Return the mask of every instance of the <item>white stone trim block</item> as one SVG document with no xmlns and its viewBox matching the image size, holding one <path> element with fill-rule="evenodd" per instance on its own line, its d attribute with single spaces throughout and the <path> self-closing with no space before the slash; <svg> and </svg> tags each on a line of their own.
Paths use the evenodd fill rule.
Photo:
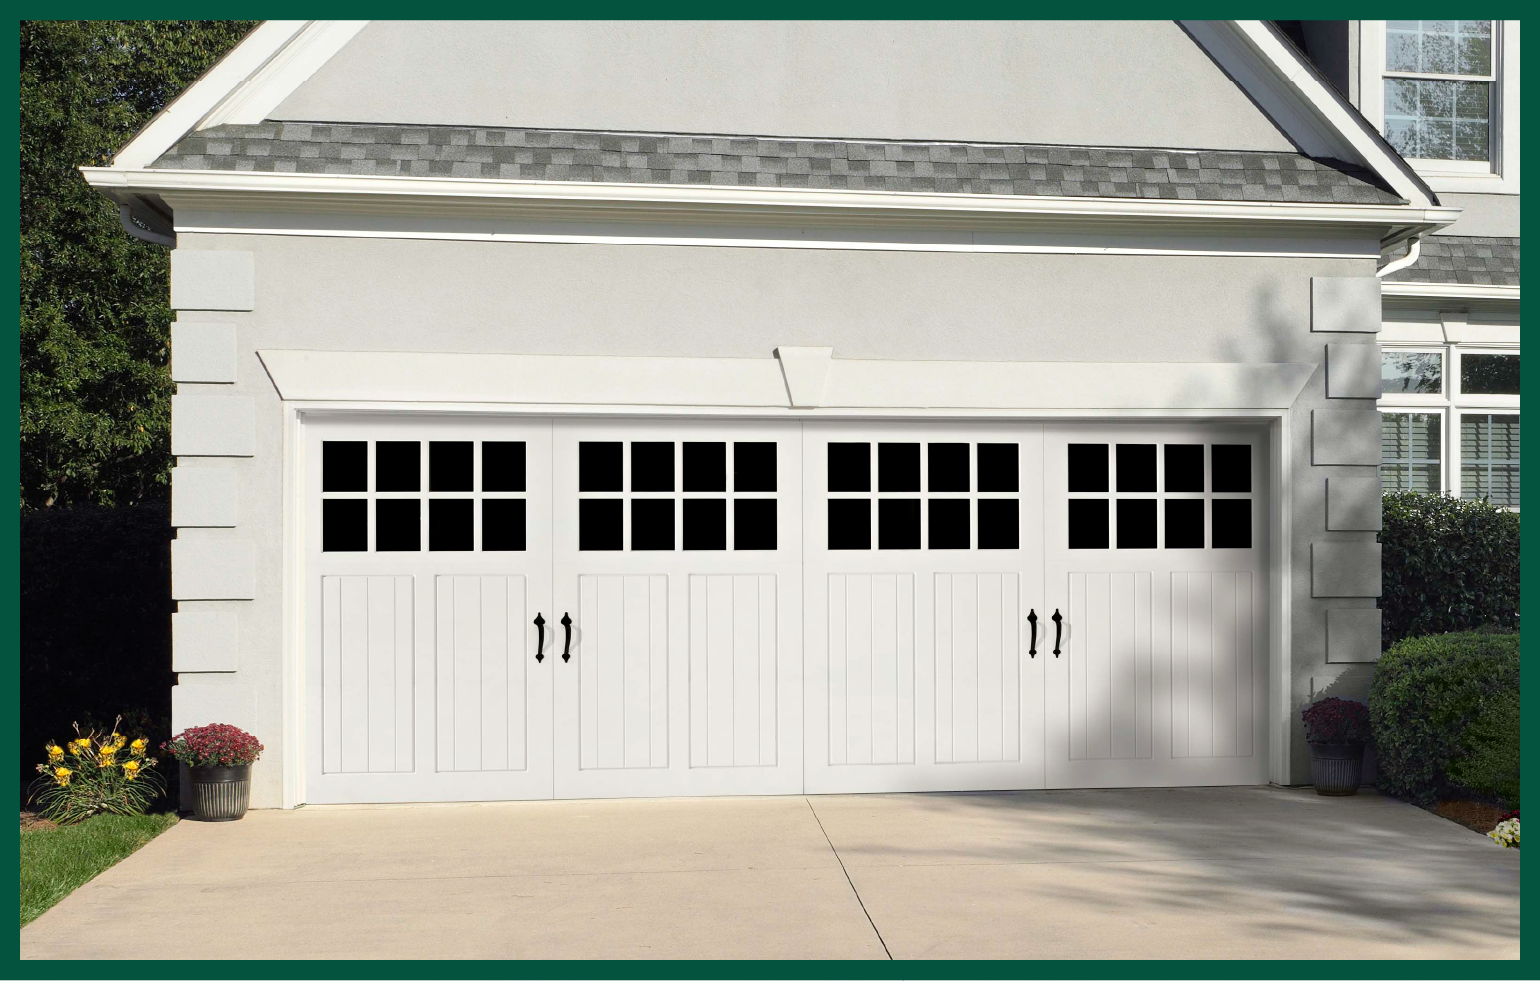
<svg viewBox="0 0 1540 981">
<path fill-rule="evenodd" d="M 1381 421 L 1379 412 L 1372 408 L 1362 409 L 1312 409 L 1312 463 L 1316 465 L 1336 465 L 1379 466 L 1381 459 Z"/>
<path fill-rule="evenodd" d="M 172 572 L 172 599 L 179 600 L 247 600 L 255 598 L 255 548 L 251 541 L 236 539 L 178 539 L 171 542 Z"/>
<path fill-rule="evenodd" d="M 1317 332 L 1377 333 L 1381 329 L 1382 313 L 1381 282 L 1377 277 L 1311 277 L 1311 330 Z"/>
<path fill-rule="evenodd" d="M 171 325 L 171 372 L 173 381 L 197 383 L 234 383 L 236 379 L 236 329 L 233 324 L 188 322 L 179 319 Z"/>
<path fill-rule="evenodd" d="M 178 310 L 203 310 L 248 311 L 254 309 L 254 254 L 248 251 L 222 251 L 174 249 L 171 256 L 171 307 Z"/>
<path fill-rule="evenodd" d="M 222 456 L 249 457 L 255 454 L 255 412 L 254 399 L 247 396 L 173 395 L 172 400 L 172 418 L 171 453 L 177 456 Z"/>
<path fill-rule="evenodd" d="M 1328 609 L 1327 613 L 1327 631 L 1326 650 L 1328 663 L 1362 663 L 1378 661 L 1381 653 L 1382 610 L 1377 609 Z"/>
<path fill-rule="evenodd" d="M 1348 343 L 1327 343 L 1326 395 L 1330 398 L 1379 398 L 1381 385 L 1380 350 L 1378 344 Z"/>
<path fill-rule="evenodd" d="M 193 467 L 184 465 L 172 469 L 172 525 L 176 527 L 233 527 L 237 524 L 238 502 L 237 478 L 234 470 L 226 467 Z"/>
<path fill-rule="evenodd" d="M 238 654 L 238 617 L 232 613 L 177 612 L 172 615 L 173 670 L 179 672 L 232 672 L 237 670 Z"/>
<path fill-rule="evenodd" d="M 1355 597 L 1368 598 L 1381 596 L 1382 590 L 1381 544 L 1369 542 L 1353 542 L 1331 543 L 1316 542 L 1311 544 L 1311 577 L 1313 597 Z"/>
<path fill-rule="evenodd" d="M 257 736 L 259 740 L 271 744 L 274 740 L 254 731 L 255 721 L 255 701 L 253 687 L 243 684 L 196 683 L 174 685 L 172 693 L 172 726 L 174 734 L 190 727 L 222 723 L 236 726 Z"/>
<path fill-rule="evenodd" d="M 825 388 L 830 371 L 833 349 L 829 347 L 778 347 L 775 354 L 780 361 L 792 407 L 816 407 L 822 404 Z"/>
<path fill-rule="evenodd" d="M 1326 521 L 1328 530 L 1353 531 L 1381 531 L 1383 526 L 1382 487 L 1379 477 L 1358 477 L 1334 476 L 1327 479 L 1327 510 Z"/>
</svg>

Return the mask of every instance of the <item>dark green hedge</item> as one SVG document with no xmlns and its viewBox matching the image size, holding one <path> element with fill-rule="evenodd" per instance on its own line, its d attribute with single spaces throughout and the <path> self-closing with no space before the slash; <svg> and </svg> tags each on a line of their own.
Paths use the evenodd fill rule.
<svg viewBox="0 0 1540 981">
<path fill-rule="evenodd" d="M 154 745 L 169 737 L 171 672 L 170 525 L 169 506 L 159 502 L 125 507 L 73 506 L 20 511 L 20 777 L 29 779 L 48 739 L 63 740 L 72 736 L 71 722 L 108 727 L 121 713 L 131 735 L 146 734 Z"/>
<path fill-rule="evenodd" d="M 1520 688 L 1520 634 L 1477 631 L 1405 639 L 1385 651 L 1376 667 L 1368 701 L 1378 761 L 1380 789 L 1425 805 L 1461 789 L 1504 799 L 1509 806 L 1518 806 L 1517 698 Z M 1505 738 L 1510 713 L 1513 738 Z"/>
<path fill-rule="evenodd" d="M 1405 638 L 1491 626 L 1501 629 L 1519 629 L 1519 515 L 1484 502 L 1411 492 L 1384 496 L 1384 527 L 1382 533 L 1383 591 L 1379 606 L 1383 612 L 1383 643 L 1385 647 Z"/>
</svg>

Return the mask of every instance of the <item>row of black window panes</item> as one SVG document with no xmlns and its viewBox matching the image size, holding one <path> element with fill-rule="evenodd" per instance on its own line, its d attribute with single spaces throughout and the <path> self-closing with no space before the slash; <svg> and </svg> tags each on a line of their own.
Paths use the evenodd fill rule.
<svg viewBox="0 0 1540 981">
<path fill-rule="evenodd" d="M 410 552 L 423 550 L 423 501 L 416 498 L 380 498 L 372 501 L 360 498 L 334 498 L 322 500 L 322 550 L 328 552 L 368 552 L 368 508 L 375 508 L 375 552 Z M 478 501 L 466 497 L 427 500 L 427 551 L 475 551 L 475 508 L 481 508 L 481 551 L 524 551 L 526 546 L 526 519 L 524 498 L 489 498 Z"/>
<path fill-rule="evenodd" d="M 1248 498 L 1217 498 L 1209 501 L 1199 498 L 1170 498 L 1160 501 L 1153 498 L 1121 498 L 1113 501 L 1103 498 L 1067 500 L 1067 544 L 1070 549 L 1108 549 L 1111 545 L 1109 504 L 1116 507 L 1116 549 L 1157 549 L 1157 508 L 1164 508 L 1165 549 L 1201 549 L 1205 547 L 1205 510 L 1209 509 L 1208 545 L 1216 549 L 1244 549 L 1252 547 L 1252 501 Z"/>
<path fill-rule="evenodd" d="M 472 441 L 430 441 L 428 445 L 428 492 L 476 492 L 474 458 L 476 444 Z M 422 490 L 422 455 L 420 442 L 379 440 L 375 444 L 375 492 L 417 492 Z M 322 443 L 322 492 L 368 492 L 368 441 L 347 441 L 327 440 Z M 525 492 L 525 443 L 521 441 L 485 441 L 481 443 L 481 492 Z"/>
<path fill-rule="evenodd" d="M 681 547 L 687 551 L 720 551 L 728 549 L 727 515 L 728 501 L 724 498 L 638 498 L 627 501 L 614 498 L 584 498 L 579 500 L 579 549 L 583 551 L 617 551 L 625 549 L 625 507 L 630 506 L 631 551 L 670 551 Z M 777 546 L 777 501 L 773 498 L 736 498 L 731 501 L 733 516 L 732 549 L 737 550 L 776 550 Z M 683 517 L 676 544 L 676 520 Z"/>
<path fill-rule="evenodd" d="M 1015 549 L 1019 547 L 1019 503 L 1017 498 L 980 498 L 976 502 L 965 498 L 932 498 L 923 502 L 926 512 L 926 549 L 973 549 L 971 518 L 975 504 L 977 508 L 977 549 Z M 879 498 L 876 502 L 876 547 L 880 550 L 921 549 L 921 500 L 917 498 Z M 867 498 L 830 498 L 828 502 L 828 547 L 832 550 L 868 550 L 872 548 L 872 500 Z"/>
<path fill-rule="evenodd" d="M 1111 490 L 1109 465 L 1114 451 L 1116 460 L 1116 492 L 1157 492 L 1157 450 L 1164 453 L 1164 491 L 1180 493 L 1195 492 L 1251 492 L 1251 448 L 1249 444 L 1210 444 L 1210 487 L 1204 488 L 1204 444 L 1107 444 L 1069 444 L 1066 463 L 1067 489 L 1071 492 L 1107 492 Z"/>
<path fill-rule="evenodd" d="M 977 488 L 971 487 L 970 443 L 925 443 L 927 487 L 921 488 L 921 443 L 876 443 L 877 492 L 894 492 L 1015 492 L 1019 490 L 1018 446 L 1014 443 L 977 443 Z M 872 444 L 865 442 L 830 442 L 827 448 L 827 479 L 829 492 L 870 492 L 872 488 Z"/>
<path fill-rule="evenodd" d="M 624 457 L 627 445 L 619 441 L 579 441 L 579 492 L 672 492 L 676 490 L 675 461 L 676 443 L 669 441 L 630 441 L 630 487 L 624 485 Z M 728 443 L 724 442 L 686 442 L 677 445 L 681 455 L 681 489 L 686 492 L 725 492 L 727 488 Z M 776 492 L 776 443 L 772 441 L 732 442 L 732 475 L 734 492 Z"/>
</svg>

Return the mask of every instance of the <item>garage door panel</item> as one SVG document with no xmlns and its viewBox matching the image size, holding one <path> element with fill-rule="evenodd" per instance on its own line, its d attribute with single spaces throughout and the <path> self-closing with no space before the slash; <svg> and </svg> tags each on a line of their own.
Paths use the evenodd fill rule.
<svg viewBox="0 0 1540 981">
<path fill-rule="evenodd" d="M 1172 573 L 1172 756 L 1177 757 L 1253 756 L 1257 706 L 1254 684 L 1261 670 L 1256 663 L 1256 576 L 1246 572 Z"/>
<path fill-rule="evenodd" d="M 667 768 L 668 764 L 666 725 L 668 713 L 668 576 L 659 575 L 605 575 L 579 576 L 579 604 L 573 642 L 573 662 L 579 671 L 578 726 L 580 764 L 584 770 Z"/>
<path fill-rule="evenodd" d="M 412 705 L 412 581 L 410 577 L 368 576 L 326 576 L 321 583 L 322 613 L 322 756 L 324 773 L 392 772 L 412 769 L 413 718 Z"/>
<path fill-rule="evenodd" d="M 1017 761 L 1021 759 L 1020 636 L 1020 575 L 1015 573 L 938 573 L 935 577 L 935 758 L 937 763 Z"/>
<path fill-rule="evenodd" d="M 689 576 L 690 658 L 690 766 L 695 767 L 731 767 L 774 766 L 777 761 L 777 577 L 773 575 L 724 574 Z"/>
<path fill-rule="evenodd" d="M 1152 574 L 1145 572 L 1083 573 L 1069 575 L 1069 604 L 1065 640 L 1069 674 L 1070 755 L 1072 759 L 1139 759 L 1151 756 L 1153 704 L 1151 601 Z"/>
<path fill-rule="evenodd" d="M 527 581 L 525 576 L 438 576 L 435 581 L 436 664 L 437 768 L 442 771 L 497 771 L 526 769 L 529 736 L 526 706 L 529 655 L 525 647 L 526 595 Z"/>
</svg>

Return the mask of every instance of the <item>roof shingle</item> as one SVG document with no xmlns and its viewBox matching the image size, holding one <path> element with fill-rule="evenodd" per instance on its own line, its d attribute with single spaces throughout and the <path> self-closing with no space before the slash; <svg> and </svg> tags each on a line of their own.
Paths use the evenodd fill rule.
<svg viewBox="0 0 1540 981">
<path fill-rule="evenodd" d="M 1422 239 L 1419 258 L 1413 265 L 1389 275 L 1386 281 L 1511 286 L 1520 286 L 1519 237 L 1431 235 Z"/>
</svg>

